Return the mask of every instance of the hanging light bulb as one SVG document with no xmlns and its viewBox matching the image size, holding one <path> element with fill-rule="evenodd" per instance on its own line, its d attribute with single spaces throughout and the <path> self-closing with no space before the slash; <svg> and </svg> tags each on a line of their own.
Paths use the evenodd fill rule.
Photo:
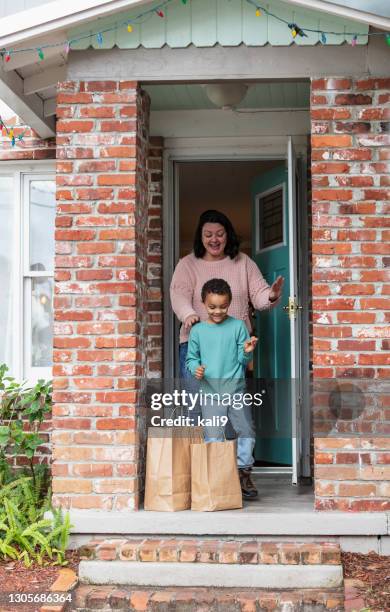
<svg viewBox="0 0 390 612">
<path fill-rule="evenodd" d="M 97 35 L 97 41 L 100 47 L 103 43 L 103 37 L 102 33 L 99 32 Z"/>
<path fill-rule="evenodd" d="M 129 33 L 133 32 L 133 27 L 129 22 L 127 26 L 127 30 Z"/>
<path fill-rule="evenodd" d="M 324 32 L 322 32 L 321 35 L 321 40 L 322 44 L 326 44 L 327 40 L 326 36 Z"/>
<path fill-rule="evenodd" d="M 256 11 L 256 17 L 260 17 L 262 13 L 261 12 L 259 8 L 257 8 Z"/>
<path fill-rule="evenodd" d="M 6 52 L 4 58 L 6 63 L 7 63 L 11 60 L 11 56 L 10 52 Z"/>
<path fill-rule="evenodd" d="M 389 45 L 390 47 L 390 33 L 387 33 L 386 35 L 386 39 L 387 45 Z"/>
<path fill-rule="evenodd" d="M 37 49 L 39 59 L 42 61 L 44 58 L 44 53 L 42 49 L 40 48 Z"/>
<path fill-rule="evenodd" d="M 354 48 L 357 45 L 357 41 L 358 39 L 356 34 L 355 34 L 352 39 L 351 44 Z"/>
<path fill-rule="evenodd" d="M 164 14 L 162 10 L 156 10 L 157 15 L 162 18 L 164 18 Z"/>
</svg>

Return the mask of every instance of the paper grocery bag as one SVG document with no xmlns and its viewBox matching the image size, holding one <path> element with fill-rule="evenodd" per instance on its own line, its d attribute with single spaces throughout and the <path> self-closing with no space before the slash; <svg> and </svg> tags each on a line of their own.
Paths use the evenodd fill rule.
<svg viewBox="0 0 390 612">
<path fill-rule="evenodd" d="M 191 510 L 202 511 L 212 511 L 242 508 L 242 496 L 237 466 L 236 451 L 236 440 L 226 440 L 221 442 L 197 443 L 191 444 Z"/>
<path fill-rule="evenodd" d="M 203 431 L 201 427 L 150 427 L 148 431 L 144 509 L 158 511 L 179 511 L 191 508 L 191 463 L 190 446 L 192 442 L 200 442 L 203 438 Z"/>
</svg>

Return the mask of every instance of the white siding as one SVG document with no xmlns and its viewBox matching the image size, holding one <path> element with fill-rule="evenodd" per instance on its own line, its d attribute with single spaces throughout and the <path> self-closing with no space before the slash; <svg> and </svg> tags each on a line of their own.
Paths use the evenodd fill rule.
<svg viewBox="0 0 390 612">
<path fill-rule="evenodd" d="M 38 6 L 44 6 L 50 3 L 50 2 L 43 0 L 0 0 L 0 18 L 6 17 L 17 13 L 26 10 L 34 8 Z"/>
</svg>

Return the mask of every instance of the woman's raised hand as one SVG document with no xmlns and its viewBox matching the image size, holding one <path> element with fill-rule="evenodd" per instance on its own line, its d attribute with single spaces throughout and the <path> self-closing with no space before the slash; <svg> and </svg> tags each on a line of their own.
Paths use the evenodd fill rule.
<svg viewBox="0 0 390 612">
<path fill-rule="evenodd" d="M 284 279 L 282 276 L 278 276 L 271 286 L 269 295 L 269 299 L 271 302 L 275 301 L 281 296 L 283 288 L 284 283 Z"/>
<path fill-rule="evenodd" d="M 184 328 L 187 333 L 189 332 L 194 323 L 198 322 L 200 320 L 198 315 L 194 314 L 192 314 L 187 317 L 184 322 Z"/>
</svg>

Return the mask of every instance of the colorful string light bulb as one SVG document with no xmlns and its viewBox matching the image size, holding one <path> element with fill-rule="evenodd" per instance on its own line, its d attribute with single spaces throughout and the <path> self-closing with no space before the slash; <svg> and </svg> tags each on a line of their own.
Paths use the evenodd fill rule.
<svg viewBox="0 0 390 612">
<path fill-rule="evenodd" d="M 129 33 L 133 32 L 133 26 L 129 23 L 127 26 L 127 30 Z"/>
<path fill-rule="evenodd" d="M 164 18 L 164 14 L 162 10 L 156 10 L 157 15 L 162 18 Z"/>
<path fill-rule="evenodd" d="M 297 35 L 301 36 L 302 37 L 307 37 L 307 34 L 295 23 L 289 23 L 288 26 L 290 28 L 293 38 L 295 39 Z"/>
<path fill-rule="evenodd" d="M 97 33 L 97 41 L 100 47 L 103 43 L 103 36 L 101 32 Z"/>
<path fill-rule="evenodd" d="M 386 35 L 386 39 L 387 45 L 389 45 L 390 47 L 390 33 L 387 33 Z"/>
<path fill-rule="evenodd" d="M 11 60 L 11 56 L 10 52 L 6 52 L 4 58 L 6 63 L 7 63 Z"/>
<path fill-rule="evenodd" d="M 44 53 L 42 49 L 40 48 L 37 49 L 38 56 L 41 61 L 44 59 Z"/>
<path fill-rule="evenodd" d="M 322 44 L 326 44 L 327 40 L 326 36 L 324 32 L 322 32 L 321 35 L 321 40 Z"/>
<path fill-rule="evenodd" d="M 357 41 L 358 39 L 356 34 L 355 34 L 352 39 L 351 44 L 353 47 L 357 45 Z"/>
<path fill-rule="evenodd" d="M 258 8 L 257 8 L 255 13 L 256 17 L 260 17 L 261 15 L 262 14 L 260 9 Z"/>
</svg>

